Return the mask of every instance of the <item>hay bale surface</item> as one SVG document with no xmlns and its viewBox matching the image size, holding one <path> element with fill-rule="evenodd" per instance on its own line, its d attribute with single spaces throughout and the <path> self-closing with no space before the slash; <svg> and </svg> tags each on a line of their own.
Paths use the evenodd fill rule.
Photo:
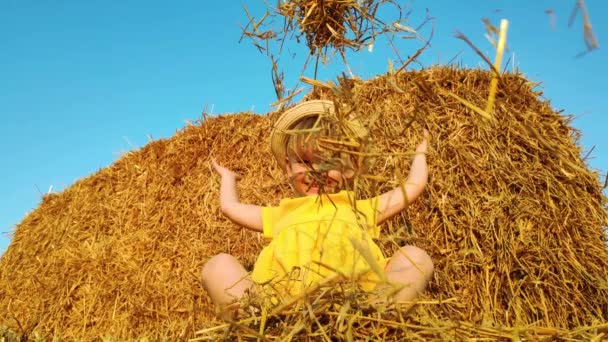
<svg viewBox="0 0 608 342">
<path fill-rule="evenodd" d="M 430 252 L 437 270 L 425 297 L 434 303 L 409 314 L 399 326 L 387 320 L 375 320 L 375 325 L 359 324 L 360 333 L 371 337 L 365 330 L 384 326 L 385 339 L 397 339 L 406 332 L 425 332 L 425 338 L 458 337 L 525 336 L 527 330 L 553 337 L 586 338 L 608 332 L 608 255 L 605 244 L 608 213 L 597 175 L 588 169 L 580 155 L 579 133 L 570 126 L 568 118 L 555 112 L 526 79 L 516 74 L 501 77 L 493 121 L 484 120 L 453 97 L 441 95 L 438 87 L 480 106 L 484 103 L 492 74 L 480 70 L 431 69 L 354 82 L 352 90 L 360 112 L 365 115 L 381 114 L 373 131 L 377 151 L 388 152 L 377 159 L 372 173 L 400 179 L 407 174 L 410 156 L 394 152 L 411 152 L 420 139 L 422 130 L 408 128 L 411 121 L 425 123 L 432 135 L 428 160 L 431 176 L 426 193 L 403 214 L 384 225 L 381 243 L 388 256 L 401 244 L 414 244 Z M 268 136 L 275 115 L 236 114 L 209 118 L 185 128 L 170 139 L 153 141 L 138 151 L 130 152 L 110 166 L 72 185 L 61 193 L 45 195 L 41 204 L 18 225 L 10 245 L 0 261 L 0 324 L 24 337 L 54 336 L 69 340 L 89 340 L 106 337 L 122 340 L 140 338 L 176 340 L 193 337 L 198 329 L 215 324 L 214 310 L 200 284 L 199 271 L 206 259 L 220 252 L 232 253 L 250 268 L 264 243 L 259 235 L 238 228 L 219 213 L 217 177 L 209 166 L 210 155 L 242 175 L 239 187 L 242 201 L 275 206 L 281 198 L 294 195 L 269 153 Z M 293 334 L 312 335 L 319 325 L 312 323 Z M 369 187 L 370 194 L 388 189 L 390 185 Z M 502 329 L 503 335 L 484 334 L 491 328 Z M 286 337 L 290 331 L 272 332 Z"/>
</svg>

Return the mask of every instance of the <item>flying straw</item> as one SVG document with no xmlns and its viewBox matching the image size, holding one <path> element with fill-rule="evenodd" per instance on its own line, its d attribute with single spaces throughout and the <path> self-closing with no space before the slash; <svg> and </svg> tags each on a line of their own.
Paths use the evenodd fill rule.
<svg viewBox="0 0 608 342">
<path fill-rule="evenodd" d="M 502 19 L 500 23 L 500 28 L 498 44 L 497 48 L 497 52 L 494 64 L 495 69 L 498 72 L 500 72 L 502 62 L 503 54 L 506 42 L 508 25 L 508 21 L 506 19 Z M 493 108 L 495 100 L 495 94 L 496 94 L 499 77 L 499 75 L 495 74 L 492 79 L 490 84 L 490 88 L 489 95 L 487 103 L 485 110 L 486 113 L 492 113 Z"/>
</svg>

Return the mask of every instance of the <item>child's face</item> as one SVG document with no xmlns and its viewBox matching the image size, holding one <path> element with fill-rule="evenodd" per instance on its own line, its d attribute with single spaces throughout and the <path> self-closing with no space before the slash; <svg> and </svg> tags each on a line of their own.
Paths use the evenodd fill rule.
<svg viewBox="0 0 608 342">
<path fill-rule="evenodd" d="M 291 180 L 295 191 L 304 196 L 318 195 L 320 193 L 330 194 L 335 193 L 341 190 L 345 179 L 343 174 L 338 167 L 325 170 L 321 170 L 320 165 L 323 161 L 316 156 L 311 148 L 307 151 L 301 151 L 296 158 L 289 158 L 287 161 L 287 175 Z"/>
</svg>

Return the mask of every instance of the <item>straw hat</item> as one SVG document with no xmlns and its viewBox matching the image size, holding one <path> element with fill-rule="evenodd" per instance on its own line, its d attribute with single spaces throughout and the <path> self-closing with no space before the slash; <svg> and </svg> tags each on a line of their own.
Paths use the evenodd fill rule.
<svg viewBox="0 0 608 342">
<path fill-rule="evenodd" d="M 326 100 L 313 100 L 300 103 L 285 111 L 276 121 L 270 135 L 271 151 L 275 157 L 281 168 L 285 169 L 285 164 L 286 152 L 289 135 L 286 131 L 290 130 L 300 121 L 309 117 L 323 115 L 334 115 L 334 102 Z M 352 120 L 348 122 L 348 126 L 357 137 L 362 137 L 366 135 L 367 131 L 359 121 Z"/>
</svg>

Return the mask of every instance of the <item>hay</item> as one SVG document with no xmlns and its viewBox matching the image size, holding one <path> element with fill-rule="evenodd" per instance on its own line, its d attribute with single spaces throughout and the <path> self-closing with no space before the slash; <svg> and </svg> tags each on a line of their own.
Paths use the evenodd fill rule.
<svg viewBox="0 0 608 342">
<path fill-rule="evenodd" d="M 412 341 L 511 340 L 559 340 L 582 341 L 599 340 L 608 333 L 608 323 L 577 327 L 571 330 L 561 328 L 541 326 L 537 324 L 519 324 L 515 326 L 505 326 L 475 323 L 442 317 L 439 307 L 453 304 L 457 299 L 437 300 L 420 299 L 415 307 L 409 310 L 390 306 L 382 307 L 381 312 L 370 306 L 362 292 L 347 286 L 337 287 L 321 287 L 315 295 L 311 295 L 297 307 L 283 310 L 278 313 L 263 311 L 264 306 L 248 302 L 250 310 L 244 313 L 242 317 L 236 321 L 213 325 L 194 332 L 198 336 L 189 341 L 233 341 L 237 340 L 288 341 L 294 340 L 333 341 Z"/>
<path fill-rule="evenodd" d="M 309 51 L 310 55 L 325 56 L 328 50 L 335 50 L 343 55 L 347 48 L 353 50 L 358 50 L 373 43 L 377 36 L 385 33 L 408 32 L 410 35 L 416 31 L 403 23 L 402 9 L 394 0 L 327 0 L 323 1 L 309 0 L 290 0 L 277 3 L 277 8 L 268 7 L 266 14 L 260 19 L 256 21 L 244 7 L 245 11 L 249 19 L 249 24 L 243 31 L 244 36 L 250 37 L 260 51 L 267 51 L 267 42 L 272 41 L 282 42 L 295 36 L 298 42 L 303 36 Z M 378 9 L 385 7 L 393 13 L 396 20 L 390 23 L 386 23 L 375 16 Z M 274 27 L 272 20 L 276 17 L 283 18 L 282 28 Z"/>
<path fill-rule="evenodd" d="M 57 194 L 45 195 L 40 205 L 18 225 L 10 245 L 0 261 L 0 324 L 23 337 L 56 337 L 69 340 L 116 339 L 175 339 L 262 336 L 270 341 L 273 337 L 364 338 L 395 340 L 407 335 L 412 339 L 525 338 L 601 339 L 608 331 L 608 256 L 605 243 L 608 214 L 598 175 L 586 168 L 578 144 L 579 133 L 569 126 L 569 118 L 556 113 L 523 76 L 507 74 L 500 76 L 491 120 L 485 120 L 452 95 L 483 109 L 493 74 L 484 71 L 436 68 L 348 83 L 359 114 L 377 118 L 372 132 L 376 154 L 372 175 L 389 178 L 387 183 L 370 180 L 369 192 L 384 191 L 407 174 L 409 155 L 422 134 L 418 126 L 425 125 L 432 132 L 429 156 L 430 178 L 427 192 L 404 213 L 383 226 L 382 247 L 388 255 L 405 243 L 417 245 L 431 254 L 437 270 L 424 299 L 411 310 L 379 313 L 371 308 L 357 288 L 325 289 L 310 294 L 312 301 L 273 314 L 269 311 L 252 312 L 234 324 L 223 327 L 215 318 L 214 310 L 200 285 L 199 270 L 208 257 L 224 251 L 235 255 L 249 268 L 264 243 L 258 235 L 234 226 L 220 214 L 217 200 L 218 180 L 209 165 L 209 156 L 241 174 L 240 193 L 245 202 L 272 205 L 292 193 L 271 157 L 267 141 L 274 115 L 261 116 L 245 113 L 209 118 L 199 124 L 187 126 L 170 139 L 154 141 Z M 316 89 L 307 98 L 327 96 L 327 92 Z"/>
<path fill-rule="evenodd" d="M 569 19 L 568 26 L 572 26 L 573 23 L 579 10 L 581 11 L 582 15 L 583 32 L 584 42 L 586 46 L 586 51 L 578 54 L 580 56 L 599 48 L 599 44 L 596 38 L 592 28 L 590 17 L 585 5 L 584 0 L 577 0 L 576 4 L 571 14 Z"/>
<path fill-rule="evenodd" d="M 292 60 L 296 54 L 290 51 L 288 57 L 283 51 L 288 41 L 305 42 L 308 52 L 299 74 L 303 76 L 309 67 L 310 57 L 314 57 L 314 68 L 313 79 L 317 78 L 319 60 L 326 65 L 334 55 L 339 55 L 345 67 L 351 74 L 347 59 L 347 50 L 356 52 L 364 49 L 373 50 L 375 42 L 380 38 L 386 38 L 388 44 L 394 51 L 397 58 L 401 61 L 400 53 L 393 42 L 397 40 L 410 39 L 425 41 L 425 48 L 430 43 L 417 32 L 433 19 L 427 16 L 423 23 L 414 28 L 408 23 L 403 8 L 394 0 L 291 0 L 278 2 L 276 9 L 266 2 L 266 13 L 257 21 L 244 6 L 244 10 L 249 22 L 243 29 L 242 38 L 248 38 L 257 49 L 268 57 L 272 65 L 272 78 L 277 98 L 276 106 L 289 101 L 300 91 L 297 84 L 289 88 L 284 85 L 284 73 L 280 71 L 277 62 L 281 55 Z M 399 69 L 403 69 L 425 49 L 421 48 L 418 52 L 402 65 Z M 379 11 L 385 14 L 382 20 L 375 14 Z"/>
</svg>

